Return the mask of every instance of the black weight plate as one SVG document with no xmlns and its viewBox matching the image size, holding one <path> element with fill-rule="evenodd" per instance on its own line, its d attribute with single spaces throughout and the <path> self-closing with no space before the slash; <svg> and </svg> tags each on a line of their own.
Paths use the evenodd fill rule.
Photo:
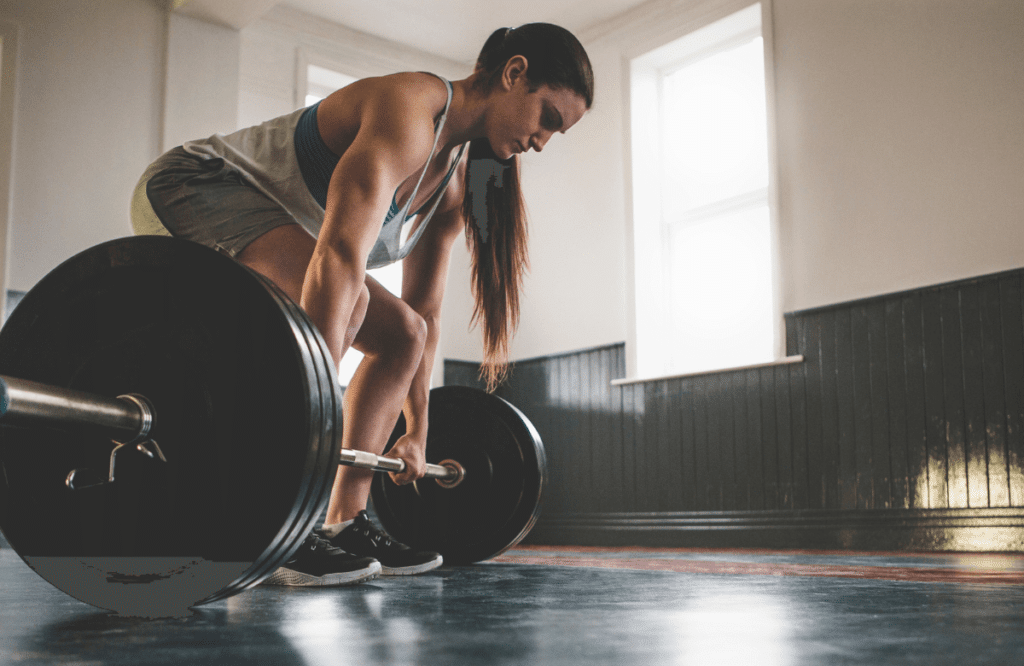
<svg viewBox="0 0 1024 666">
<path fill-rule="evenodd" d="M 385 530 L 398 540 L 416 548 L 440 552 L 447 563 L 460 564 L 482 561 L 500 554 L 520 541 L 537 520 L 546 476 L 546 463 L 544 449 L 538 433 L 521 411 L 499 397 L 470 387 L 446 386 L 433 389 L 430 394 L 427 461 L 436 464 L 447 459 L 458 461 L 466 470 L 466 478 L 455 488 L 445 489 L 429 478 L 404 486 L 397 486 L 386 473 L 376 475 L 371 486 L 374 508 Z M 406 430 L 403 417 L 396 426 L 388 445 L 388 450 Z"/>
<path fill-rule="evenodd" d="M 293 313 L 294 305 L 248 269 L 209 248 L 171 238 L 139 237 L 105 243 L 64 262 L 26 295 L 0 333 L 0 374 L 107 395 L 140 392 L 156 404 L 157 420 L 152 433 L 169 461 L 163 465 L 133 453 L 118 454 L 116 483 L 69 492 L 63 481 L 71 468 L 105 469 L 112 444 L 90 432 L 0 425 L 0 529 L 25 561 L 52 584 L 84 602 L 126 614 L 150 616 L 183 614 L 192 605 L 228 596 L 257 582 L 296 550 L 326 502 L 339 447 L 333 396 L 323 396 L 331 381 L 320 352 L 309 345 L 310 324 Z"/>
</svg>

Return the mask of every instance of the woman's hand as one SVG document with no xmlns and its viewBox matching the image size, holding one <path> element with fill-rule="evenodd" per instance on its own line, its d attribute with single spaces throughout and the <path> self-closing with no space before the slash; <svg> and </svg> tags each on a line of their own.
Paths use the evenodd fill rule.
<svg viewBox="0 0 1024 666">
<path fill-rule="evenodd" d="M 406 434 L 399 438 L 387 455 L 389 457 L 402 459 L 406 464 L 406 470 L 401 473 L 389 473 L 393 481 L 399 485 L 404 485 L 420 479 L 424 476 L 426 469 L 425 451 L 426 445 L 426 437 L 416 437 Z"/>
</svg>

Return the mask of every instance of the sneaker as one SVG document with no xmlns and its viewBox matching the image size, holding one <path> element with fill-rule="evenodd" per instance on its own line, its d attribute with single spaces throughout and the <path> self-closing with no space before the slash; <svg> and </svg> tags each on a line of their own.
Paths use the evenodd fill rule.
<svg viewBox="0 0 1024 666">
<path fill-rule="evenodd" d="M 415 551 L 407 546 L 396 541 L 371 523 L 365 510 L 358 514 L 353 523 L 328 541 L 331 545 L 359 555 L 371 557 L 379 561 L 381 565 L 381 575 L 409 575 L 422 573 L 440 567 L 444 559 L 439 553 L 428 551 Z"/>
<path fill-rule="evenodd" d="M 340 586 L 351 585 L 373 579 L 381 573 L 381 564 L 373 558 L 356 556 L 332 546 L 329 542 L 315 534 L 309 534 L 293 557 L 261 583 L 266 585 L 303 586 Z"/>
</svg>

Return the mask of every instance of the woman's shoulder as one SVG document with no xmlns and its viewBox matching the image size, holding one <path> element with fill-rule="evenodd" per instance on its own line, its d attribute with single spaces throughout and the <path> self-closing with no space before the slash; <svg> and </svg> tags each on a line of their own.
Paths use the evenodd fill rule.
<svg viewBox="0 0 1024 666">
<path fill-rule="evenodd" d="M 318 111 L 320 129 L 326 143 L 342 146 L 347 145 L 361 129 L 369 126 L 379 129 L 389 126 L 403 128 L 432 135 L 434 121 L 443 113 L 447 100 L 447 89 L 442 79 L 431 74 L 418 72 L 403 72 L 384 76 L 361 79 L 331 94 L 321 102 Z"/>
</svg>

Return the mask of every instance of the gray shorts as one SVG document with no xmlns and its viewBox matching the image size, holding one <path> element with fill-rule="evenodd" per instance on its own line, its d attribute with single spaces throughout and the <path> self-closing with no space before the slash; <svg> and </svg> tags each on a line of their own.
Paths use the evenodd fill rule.
<svg viewBox="0 0 1024 666">
<path fill-rule="evenodd" d="M 278 226 L 295 223 L 295 219 L 279 205 L 246 181 L 237 170 L 222 159 L 199 158 L 178 147 L 166 153 L 150 166 L 136 187 L 131 206 L 132 224 L 136 235 L 168 235 L 197 242 L 235 257 L 252 241 Z"/>
</svg>

